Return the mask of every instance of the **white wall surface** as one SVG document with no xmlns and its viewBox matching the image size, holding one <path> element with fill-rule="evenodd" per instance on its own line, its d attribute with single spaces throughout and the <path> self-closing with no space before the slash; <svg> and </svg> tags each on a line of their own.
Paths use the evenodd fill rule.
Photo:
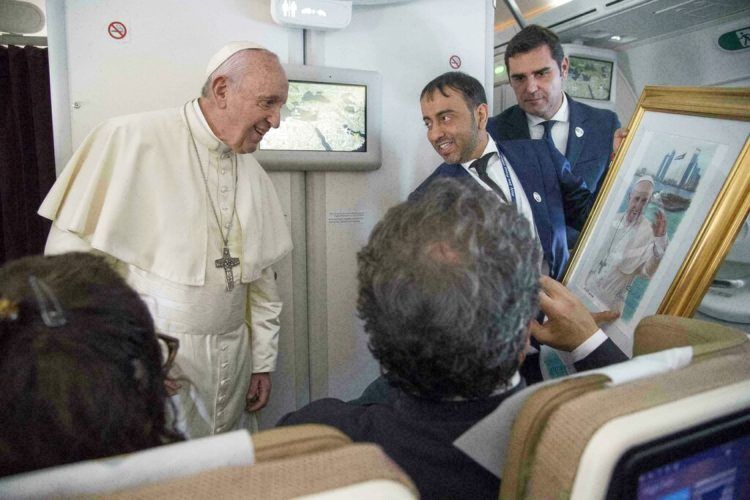
<svg viewBox="0 0 750 500">
<path fill-rule="evenodd" d="M 223 0 L 209 3 L 199 0 L 168 1 L 130 0 L 64 0 L 69 74 L 70 101 L 81 106 L 72 110 L 72 141 L 74 149 L 95 125 L 112 116 L 181 105 L 189 99 L 197 97 L 205 78 L 204 71 L 210 56 L 231 40 L 258 40 L 285 61 L 289 58 L 290 31 L 277 25 L 271 20 L 268 0 Z M 113 21 L 120 21 L 127 27 L 127 36 L 121 40 L 115 40 L 108 33 L 108 24 Z"/>
</svg>

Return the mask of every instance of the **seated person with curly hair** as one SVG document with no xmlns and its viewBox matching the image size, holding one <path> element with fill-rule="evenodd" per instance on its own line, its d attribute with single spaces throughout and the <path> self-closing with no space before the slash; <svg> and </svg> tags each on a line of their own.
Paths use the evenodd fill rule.
<svg viewBox="0 0 750 500">
<path fill-rule="evenodd" d="M 34 256 L 8 263 L 0 269 L 0 409 L 0 477 L 68 463 L 127 453 L 182 440 L 181 436 L 167 424 L 163 358 L 150 314 L 138 295 L 99 257 L 86 253 L 71 253 L 48 257 Z"/>
<path fill-rule="evenodd" d="M 439 179 L 430 185 L 422 198 L 392 207 L 374 229 L 366 246 L 358 253 L 359 279 L 358 310 L 369 338 L 369 349 L 387 372 L 387 377 L 395 388 L 388 398 L 373 404 L 349 403 L 330 398 L 319 400 L 282 418 L 280 424 L 322 423 L 337 427 L 356 441 L 375 442 L 412 477 L 423 498 L 497 498 L 500 480 L 452 444 L 456 439 L 525 385 L 518 373 L 530 333 L 551 346 L 571 351 L 582 344 L 599 329 L 585 307 L 561 284 L 539 274 L 541 254 L 525 218 L 489 191 L 472 189 L 453 179 Z M 535 320 L 540 306 L 549 318 L 542 326 Z"/>
</svg>

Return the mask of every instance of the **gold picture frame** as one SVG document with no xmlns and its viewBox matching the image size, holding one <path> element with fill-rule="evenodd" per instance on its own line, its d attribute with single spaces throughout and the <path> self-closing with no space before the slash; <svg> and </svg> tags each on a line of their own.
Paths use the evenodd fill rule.
<svg viewBox="0 0 750 500">
<path fill-rule="evenodd" d="M 591 310 L 621 309 L 622 317 L 603 329 L 626 353 L 632 350 L 632 332 L 641 317 L 654 313 L 682 316 L 692 316 L 750 211 L 750 88 L 647 87 L 643 91 L 628 127 L 629 133 L 621 145 L 603 182 L 596 202 L 578 241 L 563 281 Z M 647 192 L 650 184 L 652 194 L 645 208 L 638 209 L 638 193 Z M 639 273 L 648 268 L 650 275 L 623 281 L 624 272 Z M 643 227 L 636 230 L 636 223 L 647 224 L 652 234 Z M 614 275 L 617 261 L 622 274 Z"/>
</svg>

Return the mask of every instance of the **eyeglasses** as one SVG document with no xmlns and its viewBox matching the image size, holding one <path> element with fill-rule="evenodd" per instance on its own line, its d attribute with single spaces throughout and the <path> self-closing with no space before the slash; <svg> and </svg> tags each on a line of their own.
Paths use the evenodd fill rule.
<svg viewBox="0 0 750 500">
<path fill-rule="evenodd" d="M 164 342 L 167 348 L 167 355 L 166 359 L 163 364 L 162 368 L 164 375 L 168 374 L 173 364 L 177 354 L 179 347 L 179 339 L 163 334 L 157 333 L 156 335 L 158 339 Z"/>
</svg>

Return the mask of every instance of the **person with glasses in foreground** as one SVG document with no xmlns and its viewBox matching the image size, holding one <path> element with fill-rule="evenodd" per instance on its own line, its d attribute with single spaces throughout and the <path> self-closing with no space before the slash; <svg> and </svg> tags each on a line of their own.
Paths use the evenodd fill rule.
<svg viewBox="0 0 750 500">
<path fill-rule="evenodd" d="M 88 253 L 69 253 L 52 256 L 33 256 L 11 262 L 0 268 L 0 409 L 0 477 L 57 465 L 127 453 L 182 440 L 182 436 L 167 423 L 167 396 L 163 380 L 179 347 L 175 339 L 165 337 L 158 341 L 150 314 L 138 295 L 101 257 Z"/>
</svg>

